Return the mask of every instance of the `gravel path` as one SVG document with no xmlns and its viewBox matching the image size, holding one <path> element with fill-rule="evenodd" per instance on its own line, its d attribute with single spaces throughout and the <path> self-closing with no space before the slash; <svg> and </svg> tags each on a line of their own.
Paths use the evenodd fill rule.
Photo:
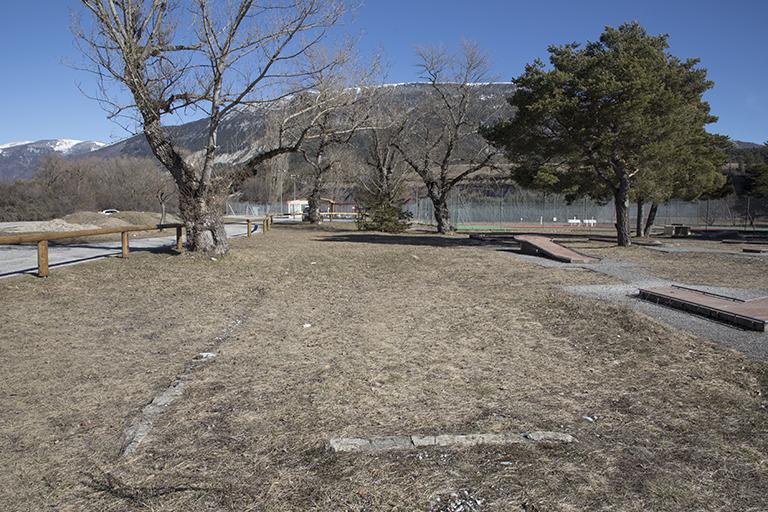
<svg viewBox="0 0 768 512">
<path fill-rule="evenodd" d="M 644 248 L 663 253 L 695 253 L 718 254 L 742 257 L 746 256 L 751 257 L 764 255 L 762 253 L 744 253 L 740 248 L 737 250 L 720 249 L 712 248 L 688 246 L 689 247 L 684 247 L 664 246 L 660 247 L 649 246 Z"/>
</svg>

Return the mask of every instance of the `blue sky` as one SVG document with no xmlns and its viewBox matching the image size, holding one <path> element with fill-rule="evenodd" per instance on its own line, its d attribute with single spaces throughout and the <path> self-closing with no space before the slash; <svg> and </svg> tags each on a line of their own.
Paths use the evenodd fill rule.
<svg viewBox="0 0 768 512">
<path fill-rule="evenodd" d="M 637 19 L 652 33 L 669 33 L 672 53 L 681 57 L 699 57 L 716 86 L 706 97 L 720 121 L 709 129 L 739 140 L 766 142 L 768 136 L 768 0 L 580 0 L 473 0 L 362 0 L 354 21 L 343 29 L 358 35 L 363 53 L 383 48 L 388 68 L 388 80 L 394 82 L 415 81 L 418 74 L 413 50 L 416 45 L 441 44 L 453 49 L 462 38 L 476 40 L 489 56 L 495 77 L 504 81 L 520 74 L 525 64 L 537 57 L 545 58 L 547 45 L 598 39 L 603 27 Z M 107 120 L 99 106 L 79 93 L 78 82 L 92 90 L 91 77 L 66 65 L 80 61 L 70 30 L 70 14 L 79 10 L 79 3 L 70 0 L 4 1 L 0 23 L 0 43 L 3 72 L 0 79 L 0 142 L 52 138 L 68 138 L 110 141 L 127 136 L 123 129 Z"/>
</svg>

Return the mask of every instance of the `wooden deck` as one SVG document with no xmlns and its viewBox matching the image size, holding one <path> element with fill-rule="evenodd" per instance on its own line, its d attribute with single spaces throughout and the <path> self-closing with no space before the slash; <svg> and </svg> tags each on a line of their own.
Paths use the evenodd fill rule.
<svg viewBox="0 0 768 512">
<path fill-rule="evenodd" d="M 764 331 L 768 320 L 768 296 L 749 300 L 744 300 L 679 286 L 639 289 L 641 299 L 662 304 L 751 330 Z"/>
<path fill-rule="evenodd" d="M 537 255 L 542 255 L 560 261 L 568 263 L 597 263 L 598 259 L 580 253 L 557 243 L 546 237 L 530 235 L 518 235 L 513 238 L 519 243 L 523 252 L 528 254 Z"/>
<path fill-rule="evenodd" d="M 721 243 L 726 244 L 739 244 L 762 245 L 768 245 L 768 240 L 752 238 L 745 238 L 741 239 L 725 239 L 721 240 Z"/>
</svg>

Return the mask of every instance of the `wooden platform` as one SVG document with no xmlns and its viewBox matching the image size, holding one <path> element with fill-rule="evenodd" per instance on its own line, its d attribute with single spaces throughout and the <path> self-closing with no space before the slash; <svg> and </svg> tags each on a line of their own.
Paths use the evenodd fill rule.
<svg viewBox="0 0 768 512">
<path fill-rule="evenodd" d="M 742 252 L 747 253 L 768 253 L 768 246 L 753 246 L 751 247 L 744 247 L 742 248 Z"/>
<path fill-rule="evenodd" d="M 768 296 L 749 300 L 744 300 L 680 286 L 671 286 L 645 289 L 640 289 L 640 298 L 711 318 L 747 329 L 759 331 L 765 331 L 768 320 Z"/>
<path fill-rule="evenodd" d="M 721 243 L 728 244 L 739 244 L 762 245 L 768 245 L 768 240 L 760 239 L 745 238 L 743 239 L 725 239 L 721 240 Z"/>
<path fill-rule="evenodd" d="M 568 263 L 597 263 L 598 259 L 580 253 L 572 249 L 563 246 L 546 237 L 530 235 L 518 235 L 513 238 L 520 244 L 523 253 L 535 255 L 542 255 L 560 261 Z"/>
</svg>

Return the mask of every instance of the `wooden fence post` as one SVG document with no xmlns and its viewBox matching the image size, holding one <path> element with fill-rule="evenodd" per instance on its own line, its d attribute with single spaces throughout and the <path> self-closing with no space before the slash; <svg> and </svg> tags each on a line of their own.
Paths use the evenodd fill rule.
<svg viewBox="0 0 768 512">
<path fill-rule="evenodd" d="M 128 256 L 129 252 L 129 245 L 128 232 L 123 231 L 125 232 L 121 232 L 121 257 L 125 258 Z"/>
<path fill-rule="evenodd" d="M 179 252 L 183 252 L 182 228 L 182 227 L 177 225 L 176 230 L 176 250 Z"/>
<path fill-rule="evenodd" d="M 252 237 L 252 232 L 251 234 L 252 228 L 252 223 L 251 219 L 247 219 L 246 221 L 247 231 L 247 237 L 250 238 Z"/>
<path fill-rule="evenodd" d="M 49 273 L 48 264 L 48 240 L 42 240 L 38 242 L 38 277 L 48 277 Z"/>
</svg>

